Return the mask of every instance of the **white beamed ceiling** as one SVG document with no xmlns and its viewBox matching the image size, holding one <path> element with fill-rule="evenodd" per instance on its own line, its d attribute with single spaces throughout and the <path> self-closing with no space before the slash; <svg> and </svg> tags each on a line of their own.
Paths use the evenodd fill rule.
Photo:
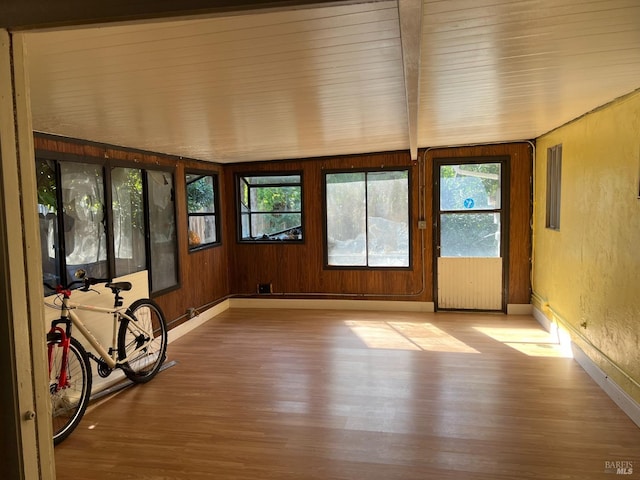
<svg viewBox="0 0 640 480">
<path fill-rule="evenodd" d="M 395 150 L 415 152 L 415 148 L 532 139 L 622 95 L 640 88 L 640 2 L 636 0 L 541 0 L 519 1 L 497 0 L 403 0 L 375 2 L 207 18 L 184 19 L 25 33 L 31 88 L 33 123 L 36 131 L 222 163 L 324 156 Z M 421 9 L 422 27 L 412 19 Z"/>
</svg>

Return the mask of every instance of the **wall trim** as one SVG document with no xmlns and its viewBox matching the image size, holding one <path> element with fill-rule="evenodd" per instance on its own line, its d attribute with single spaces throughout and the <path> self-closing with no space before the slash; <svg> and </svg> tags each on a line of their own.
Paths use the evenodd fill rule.
<svg viewBox="0 0 640 480">
<path fill-rule="evenodd" d="M 640 428 L 640 405 L 590 359 L 585 352 L 576 345 L 572 343 L 572 350 L 574 354 L 574 358 L 589 375 L 607 394 L 631 419 Z"/>
<path fill-rule="evenodd" d="M 533 315 L 540 325 L 548 331 L 557 334 L 561 344 L 568 342 L 570 343 L 573 356 L 576 361 L 583 369 L 635 424 L 640 428 L 640 405 L 602 370 L 593 361 L 581 348 L 571 341 L 568 334 L 563 335 L 557 324 L 546 317 L 538 308 L 533 307 Z"/>
<path fill-rule="evenodd" d="M 530 304 L 507 304 L 507 315 L 533 315 L 533 306 Z"/>
<path fill-rule="evenodd" d="M 222 313 L 230 308 L 230 302 L 228 299 L 223 301 L 203 312 L 197 315 L 191 319 L 169 330 L 168 335 L 168 342 L 170 343 L 185 335 L 195 329 L 207 322 L 216 316 Z"/>
<path fill-rule="evenodd" d="M 434 302 L 392 301 L 370 300 L 321 299 L 287 299 L 270 297 L 268 298 L 234 298 L 230 299 L 230 308 L 280 308 L 303 309 L 347 310 L 401 311 L 414 312 L 434 312 Z"/>
</svg>

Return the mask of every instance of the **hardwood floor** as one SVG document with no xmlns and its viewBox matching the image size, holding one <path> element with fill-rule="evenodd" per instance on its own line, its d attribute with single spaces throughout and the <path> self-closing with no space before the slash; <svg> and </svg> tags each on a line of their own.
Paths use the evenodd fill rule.
<svg viewBox="0 0 640 480">
<path fill-rule="evenodd" d="M 352 479 L 357 480 L 424 479 L 591 479 L 616 478 L 605 471 L 610 461 L 632 461 L 636 471 L 629 478 L 640 475 L 640 429 L 606 396 L 573 359 L 567 358 L 532 318 L 477 314 L 430 314 L 336 311 L 260 310 L 230 310 L 169 345 L 169 359 L 179 362 L 148 384 L 129 388 L 88 412 L 77 430 L 55 450 L 57 479 L 219 479 L 242 480 L 271 479 Z"/>
</svg>

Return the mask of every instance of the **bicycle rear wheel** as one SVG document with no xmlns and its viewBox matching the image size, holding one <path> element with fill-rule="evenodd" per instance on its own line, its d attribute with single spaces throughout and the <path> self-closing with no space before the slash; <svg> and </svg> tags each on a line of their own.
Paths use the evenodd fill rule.
<svg viewBox="0 0 640 480">
<path fill-rule="evenodd" d="M 59 388 L 60 375 L 62 371 L 63 351 L 59 335 L 57 338 L 50 339 L 47 343 L 52 346 L 52 358 L 49 385 L 52 407 L 52 420 L 54 445 L 58 444 L 68 437 L 81 421 L 86 409 L 91 395 L 92 375 L 88 356 L 85 349 L 75 338 L 71 338 L 66 365 L 67 385 Z"/>
<path fill-rule="evenodd" d="M 167 330 L 165 318 L 159 306 L 153 301 L 149 299 L 140 299 L 131 304 L 126 314 L 134 320 L 123 318 L 119 327 L 118 340 L 118 350 L 119 358 L 126 376 L 135 383 L 145 383 L 152 379 L 158 372 L 166 357 L 167 339 Z"/>
</svg>

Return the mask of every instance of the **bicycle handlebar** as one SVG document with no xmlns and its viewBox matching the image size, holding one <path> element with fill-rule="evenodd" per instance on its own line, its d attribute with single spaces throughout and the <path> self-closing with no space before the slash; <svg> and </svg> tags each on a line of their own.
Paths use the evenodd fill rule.
<svg viewBox="0 0 640 480">
<path fill-rule="evenodd" d="M 84 283 L 84 287 L 80 290 L 87 291 L 90 289 L 90 286 L 102 283 L 110 283 L 112 279 L 104 279 L 88 277 L 85 277 L 80 283 Z"/>
<path fill-rule="evenodd" d="M 111 279 L 104 279 L 88 277 L 84 277 L 80 280 L 75 280 L 64 286 L 60 284 L 54 286 L 46 282 L 43 282 L 43 285 L 53 291 L 58 293 L 62 293 L 65 291 L 70 291 L 74 286 L 79 285 L 83 285 L 83 287 L 79 290 L 84 291 L 89 291 L 91 286 L 98 284 L 111 282 Z"/>
</svg>

